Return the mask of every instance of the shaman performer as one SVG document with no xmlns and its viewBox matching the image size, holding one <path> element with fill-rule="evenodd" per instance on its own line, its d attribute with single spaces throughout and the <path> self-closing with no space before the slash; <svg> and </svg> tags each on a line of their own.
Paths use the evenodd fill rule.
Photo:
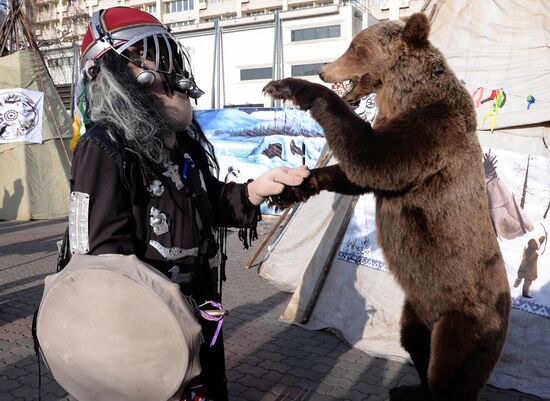
<svg viewBox="0 0 550 401">
<path fill-rule="evenodd" d="M 208 301 L 220 302 L 220 282 L 224 277 L 220 254 L 223 236 L 216 229 L 225 226 L 240 227 L 243 242 L 247 242 L 247 231 L 255 230 L 259 206 L 265 197 L 280 193 L 285 185 L 298 185 L 310 173 L 305 169 L 276 168 L 245 184 L 219 182 L 213 172 L 219 169 L 213 148 L 192 116 L 191 98 L 196 99 L 204 93 L 196 86 L 187 52 L 162 24 L 151 15 L 133 8 L 116 7 L 94 13 L 82 44 L 81 62 L 84 72 L 84 92 L 90 127 L 80 140 L 75 151 L 72 172 L 71 205 L 74 215 L 81 217 L 69 223 L 70 244 L 72 253 L 134 255 L 154 267 L 179 284 L 182 292 L 199 304 Z M 200 352 L 202 373 L 193 385 L 194 393 L 186 392 L 183 398 L 220 401 L 228 400 L 224 363 L 223 339 L 220 332 L 214 346 L 209 346 L 216 334 L 216 323 L 201 319 L 204 342 Z"/>
</svg>

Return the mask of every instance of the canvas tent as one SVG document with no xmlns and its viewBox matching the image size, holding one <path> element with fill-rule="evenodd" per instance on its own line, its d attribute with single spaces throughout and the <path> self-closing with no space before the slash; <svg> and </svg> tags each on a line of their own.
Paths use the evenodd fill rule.
<svg viewBox="0 0 550 401">
<path fill-rule="evenodd" d="M 512 240 L 500 240 L 509 276 L 512 282 L 521 258 L 521 253 L 528 239 L 541 233 L 540 222 L 544 222 L 543 214 L 550 192 L 550 134 L 548 130 L 550 115 L 550 3 L 543 0 L 531 0 L 522 2 L 506 1 L 443 0 L 427 2 L 425 9 L 431 16 L 431 40 L 446 56 L 450 65 L 472 94 L 478 95 L 483 87 L 484 101 L 495 90 L 504 90 L 507 100 L 497 112 L 491 134 L 491 114 L 486 118 L 496 99 L 480 103 L 477 109 L 479 138 L 483 147 L 498 155 L 498 175 L 514 190 L 523 179 L 525 173 L 519 170 L 526 157 L 537 162 L 531 165 L 529 178 L 534 195 L 526 202 L 525 210 L 534 224 L 534 231 Z M 268 247 L 268 255 L 260 266 L 260 275 L 293 294 L 280 320 L 314 329 L 335 328 L 351 345 L 374 355 L 401 361 L 408 360 L 408 356 L 399 343 L 399 321 L 403 297 L 402 291 L 387 270 L 381 251 L 377 246 L 374 216 L 374 198 L 370 195 L 355 198 L 329 193 L 324 193 L 297 207 L 281 234 Z M 511 288 L 514 306 L 510 331 L 503 355 L 489 382 L 503 388 L 511 388 L 550 399 L 549 362 L 546 355 L 550 345 L 550 260 L 548 252 L 539 257 L 539 278 L 534 283 L 534 301 L 521 297 L 520 288 Z M 529 106 L 529 94 L 537 100 Z M 348 212 L 354 210 L 350 219 Z"/>
<path fill-rule="evenodd" d="M 443 51 L 450 66 L 472 94 L 478 111 L 478 129 L 482 144 L 516 151 L 520 149 L 526 153 L 550 156 L 550 85 L 548 80 L 550 75 L 550 2 L 542 0 L 528 0 L 520 2 L 513 0 L 474 1 L 470 0 L 433 0 L 426 3 L 426 11 L 431 14 L 431 28 L 430 39 L 434 45 Z M 503 88 L 507 101 L 498 112 L 495 122 L 496 135 L 490 134 L 490 119 L 483 121 L 493 102 L 480 103 L 491 95 L 491 91 Z M 528 96 L 534 96 L 534 103 L 529 105 Z"/>
<path fill-rule="evenodd" d="M 0 54 L 7 54 L 0 58 L 0 172 L 0 220 L 52 219 L 67 216 L 68 212 L 70 159 L 67 150 L 71 135 L 71 121 L 61 101 L 34 41 L 26 26 L 25 20 L 19 3 L 14 2 L 0 32 Z"/>
</svg>

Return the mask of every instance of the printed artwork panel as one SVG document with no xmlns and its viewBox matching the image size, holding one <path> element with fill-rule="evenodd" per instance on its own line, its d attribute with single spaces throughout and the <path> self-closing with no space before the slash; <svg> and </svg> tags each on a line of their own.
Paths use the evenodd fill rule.
<svg viewBox="0 0 550 401">
<path fill-rule="evenodd" d="M 485 169 L 490 212 L 504 259 L 510 285 L 514 308 L 550 318 L 550 252 L 546 252 L 547 242 L 547 231 L 550 226 L 550 159 L 521 153 L 490 149 L 484 149 L 485 157 L 484 165 Z M 360 266 L 381 271 L 388 271 L 383 256 L 376 242 L 375 217 L 375 201 L 373 195 L 364 195 L 359 199 L 349 226 L 337 255 L 338 259 Z"/>
<path fill-rule="evenodd" d="M 0 89 L 0 143 L 24 142 L 35 143 L 42 143 L 42 134 L 43 104 L 44 96 L 43 92 L 29 90 L 21 88 Z"/>
</svg>

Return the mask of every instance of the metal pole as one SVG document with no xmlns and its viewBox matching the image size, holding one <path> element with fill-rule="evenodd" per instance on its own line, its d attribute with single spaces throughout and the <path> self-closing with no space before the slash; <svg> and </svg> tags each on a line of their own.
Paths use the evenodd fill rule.
<svg viewBox="0 0 550 401">
<path fill-rule="evenodd" d="M 272 80 L 276 80 L 278 75 L 277 73 L 278 51 L 278 42 L 279 36 L 278 32 L 279 28 L 279 11 L 277 10 L 274 17 L 274 46 L 273 51 L 272 74 Z M 278 102 L 271 98 L 271 107 L 275 107 Z"/>
<path fill-rule="evenodd" d="M 216 108 L 218 109 L 220 108 L 221 94 L 221 31 L 219 26 L 218 24 L 217 31 L 217 75 L 216 80 L 217 78 L 216 87 Z"/>
<path fill-rule="evenodd" d="M 223 43 L 223 32 L 221 28 L 220 29 L 220 35 L 219 42 L 220 42 L 219 46 L 220 62 L 221 73 L 222 81 L 222 85 L 220 93 L 221 94 L 223 93 L 221 104 L 221 108 L 222 106 L 223 108 L 226 103 L 225 92 L 225 76 L 224 59 L 223 48 L 224 50 Z"/>
<path fill-rule="evenodd" d="M 70 115 L 72 119 L 74 115 L 75 103 L 75 93 L 76 83 L 78 79 L 78 66 L 77 68 L 78 61 L 77 48 L 75 40 L 73 38 L 72 43 L 72 60 L 73 64 L 72 65 L 71 88 L 70 111 Z"/>
<path fill-rule="evenodd" d="M 279 11 L 275 11 L 274 47 L 273 54 L 272 77 L 273 80 L 277 80 L 282 79 L 284 74 L 283 69 L 283 51 L 282 32 L 282 28 L 280 16 Z M 277 100 L 271 99 L 271 107 L 280 106 L 281 102 Z"/>
<path fill-rule="evenodd" d="M 278 20 L 279 26 L 279 39 L 278 43 L 279 47 L 279 79 L 283 79 L 284 77 L 284 62 L 283 41 L 283 37 L 282 22 L 279 16 L 279 22 Z"/>
<path fill-rule="evenodd" d="M 211 108 L 214 109 L 216 108 L 216 85 L 217 67 L 218 63 L 217 59 L 218 53 L 218 33 L 219 19 L 214 20 L 214 47 L 213 66 L 212 85 L 211 104 Z"/>
</svg>

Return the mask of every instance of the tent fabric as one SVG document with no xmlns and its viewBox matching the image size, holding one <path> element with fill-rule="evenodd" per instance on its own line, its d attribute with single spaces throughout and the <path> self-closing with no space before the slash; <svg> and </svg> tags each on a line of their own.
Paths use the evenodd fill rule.
<svg viewBox="0 0 550 401">
<path fill-rule="evenodd" d="M 486 148 L 494 148 L 511 151 L 516 151 L 520 150 L 526 154 L 542 156 L 550 158 L 550 122 L 531 126 L 524 126 L 497 130 L 493 134 L 489 131 L 477 131 L 479 141 L 482 146 Z"/>
<path fill-rule="evenodd" d="M 302 274 L 295 281 L 297 285 L 293 295 L 281 318 L 282 321 L 296 324 L 311 330 L 331 328 L 339 332 L 343 338 L 353 346 L 373 355 L 401 361 L 408 360 L 408 355 L 399 344 L 399 327 L 400 313 L 404 298 L 403 293 L 391 274 L 384 270 L 371 269 L 348 262 L 342 250 L 348 242 L 357 236 L 368 237 L 372 236 L 374 227 L 363 224 L 358 228 L 358 220 L 364 224 L 363 218 L 368 214 L 363 212 L 367 207 L 374 208 L 373 195 L 365 195 L 359 198 L 353 217 L 347 228 L 341 243 L 336 244 L 339 250 L 338 255 L 332 260 L 329 272 L 311 316 L 307 324 L 303 324 L 303 315 L 329 255 L 331 246 L 340 227 L 344 213 L 352 202 L 353 196 L 339 196 L 337 215 L 324 233 L 310 260 L 295 259 L 294 253 L 287 253 L 287 265 L 291 265 L 294 270 L 293 275 Z M 304 231 L 304 225 L 289 225 L 280 244 L 284 248 L 286 240 Z M 301 213 L 314 214 L 321 211 L 318 205 L 309 202 L 304 204 Z M 374 256 L 377 252 L 374 238 L 368 255 L 377 260 L 381 259 L 380 253 Z M 270 258 L 266 267 L 274 268 Z M 292 263 L 288 263 L 288 255 L 292 255 Z M 358 230 L 362 231 L 363 236 L 358 234 Z M 279 278 L 284 273 L 280 271 Z"/>
<path fill-rule="evenodd" d="M 31 50 L 23 50 L 0 58 L 0 89 L 22 88 L 45 92 L 42 136 L 43 144 L 9 143 L 0 145 L 0 169 L 2 173 L 0 180 L 0 220 L 54 219 L 68 216 L 69 192 L 69 164 L 67 151 L 71 133 L 71 122 L 69 116 L 39 55 Z"/>
<path fill-rule="evenodd" d="M 335 258 L 309 321 L 305 324 L 301 324 L 301 317 L 308 302 L 312 284 L 318 278 L 322 265 L 317 264 L 306 270 L 304 275 L 281 317 L 281 321 L 296 324 L 311 330 L 318 330 L 330 328 L 339 332 L 341 337 L 352 346 L 375 356 L 402 362 L 409 361 L 408 353 L 401 347 L 399 337 L 401 308 L 404 298 L 402 291 L 390 273 L 358 266 Z"/>
<path fill-rule="evenodd" d="M 399 318 L 404 296 L 399 286 L 388 272 L 364 268 L 337 258 L 332 261 L 329 272 L 307 325 L 302 323 L 304 312 L 311 298 L 336 237 L 344 219 L 345 213 L 354 197 L 324 192 L 303 203 L 292 217 L 260 267 L 259 274 L 283 290 L 294 293 L 281 317 L 281 321 L 298 325 L 311 330 L 330 328 L 339 332 L 342 338 L 353 346 L 374 355 L 400 361 L 408 361 L 408 355 L 399 345 Z M 363 195 L 359 200 L 353 217 L 344 235 L 342 243 L 356 235 L 365 226 L 356 221 L 367 213 L 356 212 L 366 207 L 369 201 L 373 207 L 372 195 Z M 288 263 L 290 254 L 292 262 Z"/>
<path fill-rule="evenodd" d="M 177 285 L 157 270 L 141 261 L 134 255 L 104 255 L 96 256 L 75 254 L 65 269 L 46 278 L 44 292 L 37 316 L 36 328 L 42 354 L 56 381 L 70 394 L 81 401 L 106 400 L 131 401 L 175 401 L 181 399 L 180 395 L 186 383 L 200 373 L 199 350 L 202 340 L 201 327 L 193 311 Z"/>
<path fill-rule="evenodd" d="M 293 292 L 296 288 L 309 264 L 321 263 L 327 255 L 319 255 L 319 250 L 327 250 L 339 227 L 343 218 L 344 210 L 343 203 L 349 203 L 351 198 L 333 193 L 325 192 L 311 198 L 306 204 L 301 204 L 279 237 L 282 240 L 271 245 L 272 250 L 268 256 L 265 263 L 262 263 L 259 272 L 262 277 L 272 282 L 283 291 Z M 288 255 L 292 255 L 294 263 L 288 264 Z M 320 245 L 324 238 L 328 242 Z M 302 229 L 307 226 L 307 230 Z"/>
<path fill-rule="evenodd" d="M 550 366 L 548 360 L 547 352 L 550 348 L 550 319 L 542 318 L 536 315 L 513 309 L 511 316 L 511 322 L 506 343 L 500 360 L 492 374 L 489 383 L 500 388 L 511 389 L 516 389 L 526 393 L 534 394 L 544 399 L 550 399 L 550 380 L 548 380 Z"/>
<path fill-rule="evenodd" d="M 491 90 L 502 88 L 506 94 L 506 103 L 497 114 L 495 129 L 500 129 L 549 122 L 550 110 L 550 49 L 547 45 L 550 41 L 550 2 L 543 0 L 526 0 L 519 3 L 513 0 L 489 0 L 483 1 L 461 0 L 441 0 L 436 2 L 431 22 L 430 41 L 443 52 L 450 66 L 472 94 L 479 88 L 484 88 L 482 100 L 489 97 Z M 490 130 L 488 121 L 483 122 L 485 114 L 492 106 L 493 100 L 479 105 L 477 114 L 478 130 L 485 131 Z M 539 136 L 539 132 L 532 130 L 523 130 L 520 135 Z M 527 96 L 533 95 L 536 101 L 528 108 Z M 475 96 L 481 95 L 479 90 Z"/>
</svg>

